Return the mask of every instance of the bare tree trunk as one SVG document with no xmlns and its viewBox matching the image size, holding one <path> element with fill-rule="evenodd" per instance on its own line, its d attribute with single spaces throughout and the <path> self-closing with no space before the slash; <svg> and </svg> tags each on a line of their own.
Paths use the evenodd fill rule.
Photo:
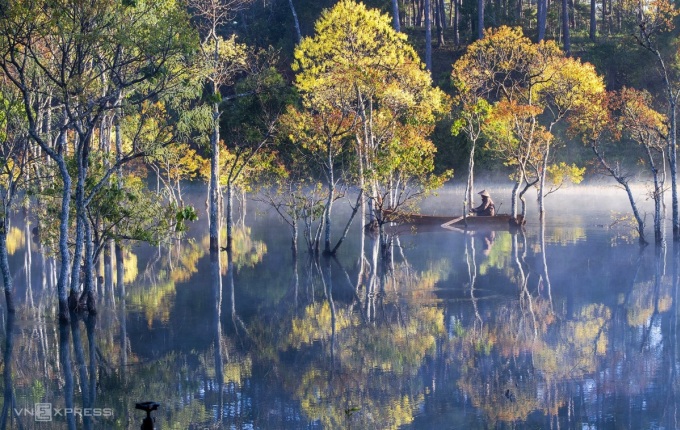
<svg viewBox="0 0 680 430">
<path fill-rule="evenodd" d="M 460 16 L 461 4 L 462 0 L 452 0 L 453 4 L 455 5 L 454 10 L 455 8 L 455 17 L 453 22 L 454 42 L 455 46 L 460 46 Z"/>
<path fill-rule="evenodd" d="M 477 39 L 480 40 L 483 38 L 484 26 L 484 0 L 477 0 Z"/>
<path fill-rule="evenodd" d="M 538 40 L 539 42 L 545 40 L 545 35 L 547 16 L 547 6 L 548 8 L 547 0 L 537 0 L 537 12 Z"/>
<path fill-rule="evenodd" d="M 590 0 L 590 6 L 589 29 L 589 37 L 591 41 L 595 41 L 596 37 L 596 30 L 597 26 L 596 21 L 597 21 L 596 16 L 596 8 L 597 4 L 596 0 Z"/>
<path fill-rule="evenodd" d="M 562 23 L 563 37 L 564 51 L 568 57 L 570 54 L 570 38 L 569 17 L 568 0 L 562 0 Z"/>
<path fill-rule="evenodd" d="M 436 26 L 437 34 L 437 47 L 439 48 L 445 45 L 442 24 L 442 15 L 443 11 L 440 6 L 440 0 L 434 0 L 435 2 L 434 14 Z"/>
<path fill-rule="evenodd" d="M 474 191 L 474 157 L 476 145 L 476 140 L 473 140 L 471 149 L 469 157 L 468 175 L 465 193 L 465 215 L 468 211 L 468 210 L 474 206 L 474 197 L 473 199 Z"/>
<path fill-rule="evenodd" d="M 431 4 L 430 0 L 424 0 L 424 8 L 425 30 L 425 59 L 426 69 L 431 72 L 432 70 L 432 43 L 431 24 L 430 12 Z"/>
<path fill-rule="evenodd" d="M 233 218 L 233 184 L 229 181 L 226 187 L 226 212 L 227 234 L 227 239 L 226 248 L 229 250 L 233 249 Z"/>
<path fill-rule="evenodd" d="M 392 0 L 393 26 L 395 30 L 395 31 L 400 32 L 400 26 L 399 7 L 398 0 Z M 291 1 L 293 0 L 288 0 Z"/>
<path fill-rule="evenodd" d="M 328 160 L 327 160 L 329 168 L 328 173 L 328 195 L 326 204 L 326 208 L 324 216 L 325 224 L 324 247 L 324 253 L 329 254 L 331 253 L 331 219 L 332 207 L 334 199 L 335 189 L 335 182 L 332 152 L 332 145 L 330 141 L 327 144 L 327 152 Z"/>
<path fill-rule="evenodd" d="M 294 26 L 296 31 L 296 38 L 297 43 L 300 43 L 302 39 L 302 36 L 298 18 L 295 7 L 294 8 L 293 0 L 288 0 L 289 6 L 291 10 L 294 22 Z M 394 0 L 395 2 L 398 0 Z M 397 31 L 399 31 L 398 28 Z"/>
<path fill-rule="evenodd" d="M 63 323 L 68 323 L 70 319 L 68 304 L 68 297 L 67 288 L 69 276 L 70 256 L 68 241 L 71 192 L 71 178 L 64 158 L 56 159 L 61 175 L 63 184 L 60 220 L 59 246 L 60 252 L 61 265 L 59 276 L 57 283 L 57 289 L 59 300 L 59 320 Z"/>
<path fill-rule="evenodd" d="M 545 152 L 543 155 L 542 165 L 540 175 L 539 191 L 538 196 L 539 216 L 540 220 L 544 218 L 545 210 L 544 202 L 545 194 L 545 184 L 548 166 L 548 162 L 550 149 L 550 142 L 546 142 Z"/>
<path fill-rule="evenodd" d="M 13 314 L 15 310 L 13 299 L 13 281 L 8 260 L 7 237 L 8 220 L 7 219 L 7 213 L 5 210 L 5 214 L 2 218 L 2 224 L 0 227 L 0 269 L 1 269 L 4 286 L 4 291 L 6 302 L 8 312 Z M 30 243 L 26 245 L 30 247 Z"/>
<path fill-rule="evenodd" d="M 647 242 L 644 236 L 644 221 L 639 212 L 631 189 L 627 179 L 608 164 L 598 149 L 596 143 L 591 142 L 591 148 L 597 157 L 600 163 L 619 184 L 623 186 L 626 192 L 635 218 L 638 225 L 637 229 L 639 237 L 639 243 L 646 246 Z"/>
<path fill-rule="evenodd" d="M 93 290 L 94 282 L 94 276 L 95 266 L 93 261 L 94 255 L 94 249 L 92 237 L 92 229 L 89 222 L 86 218 L 84 221 L 85 249 L 85 253 L 84 266 L 85 270 L 84 285 L 84 289 L 83 294 L 85 294 L 87 304 L 87 308 L 90 315 L 97 315 L 95 294 Z"/>
<path fill-rule="evenodd" d="M 213 128 L 210 141 L 211 149 L 210 174 L 209 193 L 209 230 L 210 246 L 209 251 L 212 259 L 213 254 L 219 253 L 219 198 L 220 194 L 219 177 L 220 154 L 219 141 L 219 107 L 218 103 L 214 103 L 213 108 Z M 215 87 L 214 92 L 219 91 Z"/>
</svg>

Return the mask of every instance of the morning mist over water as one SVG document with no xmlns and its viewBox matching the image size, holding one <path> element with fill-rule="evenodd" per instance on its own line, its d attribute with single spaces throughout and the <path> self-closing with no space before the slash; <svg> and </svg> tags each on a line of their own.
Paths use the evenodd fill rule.
<svg viewBox="0 0 680 430">
<path fill-rule="evenodd" d="M 98 285 L 99 315 L 73 322 L 64 334 L 56 323 L 53 283 L 56 268 L 31 239 L 30 225 L 16 218 L 11 230 L 17 238 L 10 262 L 16 275 L 18 315 L 11 326 L 3 327 L 3 349 L 12 372 L 4 381 L 21 413 L 8 414 L 6 419 L 25 428 L 63 428 L 70 422 L 96 429 L 138 428 L 144 413 L 135 409 L 135 402 L 154 400 L 162 405 L 154 414 L 159 428 L 439 428 L 462 429 L 505 428 L 673 428 L 677 426 L 677 301 L 680 261 L 671 241 L 665 246 L 640 248 L 630 226 L 614 220 L 612 213 L 629 213 L 625 193 L 608 186 L 572 187 L 548 197 L 545 230 L 541 231 L 530 193 L 527 225 L 521 231 L 462 232 L 433 228 L 409 230 L 393 238 L 385 256 L 374 238 L 364 237 L 363 272 L 360 263 L 360 229 L 356 220 L 336 258 L 312 257 L 301 251 L 294 265 L 291 257 L 289 229 L 261 203 L 248 202 L 244 225 L 238 228 L 232 265 L 222 256 L 221 291 L 211 280 L 207 250 L 203 215 L 190 229 L 188 239 L 158 247 L 132 246 L 124 254 L 125 284 Z M 455 214 L 462 188 L 450 187 L 421 203 L 423 214 Z M 55 409 L 106 411 L 108 415 L 60 414 L 40 423 L 25 412 L 37 403 L 48 403 Z M 502 214 L 509 206 L 509 188 L 480 184 L 490 191 Z M 198 193 L 186 195 L 199 207 L 205 196 Z M 341 199 L 336 216 L 340 219 L 349 212 Z M 101 272 L 118 270 L 115 261 Z"/>
</svg>

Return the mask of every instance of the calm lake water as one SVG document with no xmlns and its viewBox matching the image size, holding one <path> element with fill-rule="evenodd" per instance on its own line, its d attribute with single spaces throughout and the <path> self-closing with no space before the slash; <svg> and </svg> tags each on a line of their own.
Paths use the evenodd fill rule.
<svg viewBox="0 0 680 430">
<path fill-rule="evenodd" d="M 671 429 L 680 427 L 680 364 L 678 306 L 680 252 L 672 246 L 640 248 L 626 223 L 616 220 L 619 213 L 629 213 L 624 192 L 610 188 L 574 188 L 549 196 L 546 222 L 542 229 L 531 201 L 529 222 L 524 233 L 467 234 L 433 229 L 398 236 L 386 260 L 380 261 L 374 239 L 365 238 L 362 273 L 358 222 L 334 259 L 313 259 L 302 253 L 293 265 L 287 226 L 256 204 L 249 204 L 244 228 L 238 229 L 231 271 L 223 252 L 221 269 L 209 260 L 205 216 L 191 227 L 190 239 L 163 247 L 134 246 L 125 251 L 125 283 L 115 284 L 117 262 L 100 270 L 107 280 L 99 289 L 99 315 L 62 327 L 55 323 L 56 266 L 31 239 L 31 224 L 18 219 L 10 231 L 11 264 L 14 271 L 19 309 L 13 320 L 8 320 L 2 304 L 3 421 L 10 428 L 37 429 L 85 428 L 98 429 L 139 429 L 145 413 L 135 409 L 135 402 L 156 401 L 161 407 L 154 414 L 158 429 L 540 429 Z M 456 213 L 463 190 L 449 188 L 422 205 L 425 213 Z M 491 192 L 502 213 L 509 211 L 509 189 Z M 196 194 L 196 206 L 202 209 L 205 196 Z"/>
</svg>

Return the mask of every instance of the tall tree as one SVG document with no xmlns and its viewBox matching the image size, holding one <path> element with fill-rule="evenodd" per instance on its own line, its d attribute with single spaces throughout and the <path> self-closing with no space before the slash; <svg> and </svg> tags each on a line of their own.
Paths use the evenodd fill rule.
<svg viewBox="0 0 680 430">
<path fill-rule="evenodd" d="M 661 36 L 674 28 L 674 20 L 680 13 L 675 7 L 674 3 L 667 0 L 655 0 L 649 4 L 642 2 L 637 3 L 636 15 L 638 27 L 638 31 L 635 37 L 640 46 L 653 54 L 659 67 L 664 88 L 664 97 L 667 105 L 668 131 L 668 157 L 671 176 L 673 241 L 680 241 L 680 219 L 678 197 L 677 172 L 677 105 L 680 91 L 677 87 L 677 82 L 669 65 L 672 60 L 668 58 L 662 49 L 663 44 Z"/>
<path fill-rule="evenodd" d="M 210 157 L 209 204 L 209 229 L 211 258 L 216 259 L 220 249 L 219 240 L 219 212 L 220 190 L 219 178 L 220 158 L 220 105 L 223 87 L 232 84 L 236 75 L 245 69 L 245 46 L 236 42 L 235 35 L 225 40 L 222 35 L 224 25 L 233 20 L 236 13 L 247 4 L 249 0 L 229 0 L 224 2 L 211 0 L 191 0 L 191 4 L 201 39 L 201 50 L 208 89 L 208 97 L 211 107 Z"/>
<path fill-rule="evenodd" d="M 390 207 L 403 203 L 404 189 L 412 180 L 423 185 L 425 177 L 432 171 L 431 158 L 433 154 L 430 141 L 422 138 L 430 134 L 436 117 L 446 107 L 446 98 L 440 90 L 432 88 L 430 74 L 424 71 L 415 51 L 406 43 L 406 36 L 391 29 L 389 17 L 350 0 L 343 0 L 332 9 L 325 12 L 317 24 L 315 37 L 305 39 L 296 52 L 295 69 L 300 71 L 296 77 L 296 85 L 300 91 L 310 120 L 327 114 L 324 136 L 328 157 L 324 163 L 329 189 L 328 205 L 326 212 L 326 227 L 325 252 L 334 253 L 330 240 L 330 209 L 333 197 L 334 178 L 331 155 L 340 153 L 347 138 L 353 137 L 360 192 L 368 195 L 373 205 L 372 215 L 379 217 L 383 206 Z M 421 164 L 424 170 L 417 171 L 410 163 Z M 333 147 L 331 140 L 334 136 L 337 141 Z"/>
</svg>

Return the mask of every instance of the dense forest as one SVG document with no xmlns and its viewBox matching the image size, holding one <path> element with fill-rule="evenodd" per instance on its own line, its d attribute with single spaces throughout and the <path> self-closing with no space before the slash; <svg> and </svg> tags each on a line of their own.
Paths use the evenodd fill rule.
<svg viewBox="0 0 680 430">
<path fill-rule="evenodd" d="M 233 206 L 248 193 L 271 206 L 290 227 L 293 254 L 302 246 L 311 253 L 335 255 L 353 222 L 380 232 L 398 211 L 410 211 L 418 198 L 452 180 L 467 184 L 464 202 L 451 202 L 451 208 L 473 207 L 475 174 L 495 172 L 496 177 L 513 181 L 511 216 L 526 218 L 526 192 L 537 190 L 540 218 L 544 216 L 543 198 L 568 181 L 579 182 L 587 175 L 608 174 L 628 191 L 641 243 L 645 243 L 644 224 L 629 186 L 638 180 L 650 183 L 649 192 L 655 203 L 654 242 L 663 242 L 662 211 L 667 182 L 671 182 L 674 238 L 680 235 L 676 178 L 676 108 L 678 92 L 675 21 L 679 12 L 669 0 L 641 2 L 478 0 L 307 1 L 291 0 L 88 0 L 0 2 L 0 151 L 2 214 L 0 233 L 0 260 L 8 309 L 12 309 L 12 276 L 7 258 L 7 226 L 12 213 L 22 208 L 38 220 L 33 235 L 59 260 L 58 294 L 61 320 L 69 320 L 69 309 L 97 312 L 93 293 L 97 263 L 134 241 L 157 243 L 181 234 L 203 211 L 185 204 L 182 185 L 188 181 L 206 182 L 211 258 L 219 267 L 221 250 L 232 251 L 234 232 Z M 334 204 L 341 198 L 352 207 L 348 219 L 334 218 Z M 343 233 L 333 238 L 336 224 Z"/>
</svg>

